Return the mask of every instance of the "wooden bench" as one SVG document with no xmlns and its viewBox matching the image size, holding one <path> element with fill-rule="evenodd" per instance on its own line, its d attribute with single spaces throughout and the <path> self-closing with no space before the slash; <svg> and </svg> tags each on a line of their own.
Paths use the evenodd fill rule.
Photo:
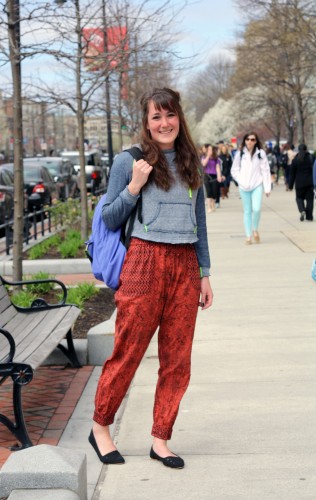
<svg viewBox="0 0 316 500">
<path fill-rule="evenodd" d="M 23 414 L 21 391 L 23 386 L 31 382 L 34 371 L 50 354 L 58 346 L 67 357 L 73 367 L 77 368 L 81 366 L 76 355 L 72 335 L 72 328 L 81 310 L 74 305 L 66 304 L 67 292 L 65 285 L 61 282 L 53 279 L 17 282 L 9 282 L 0 276 L 0 385 L 10 376 L 13 382 L 13 407 L 15 422 L 11 421 L 8 417 L 0 413 L 0 420 L 14 435 L 21 444 L 21 448 L 26 448 L 33 445 L 27 431 Z M 52 283 L 61 287 L 63 294 L 62 300 L 57 304 L 48 304 L 43 298 L 35 299 L 29 308 L 16 307 L 11 301 L 5 285 L 16 286 L 27 285 L 35 283 Z M 67 347 L 59 343 L 65 338 L 67 342 Z"/>
</svg>

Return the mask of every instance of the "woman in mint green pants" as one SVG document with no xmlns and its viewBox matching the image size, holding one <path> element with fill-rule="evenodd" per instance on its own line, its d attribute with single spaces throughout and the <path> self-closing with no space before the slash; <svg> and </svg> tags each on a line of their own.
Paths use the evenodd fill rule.
<svg viewBox="0 0 316 500">
<path fill-rule="evenodd" d="M 231 171 L 232 176 L 239 186 L 239 190 L 243 205 L 244 215 L 244 222 L 246 237 L 245 244 L 260 243 L 260 238 L 258 230 L 261 212 L 262 198 L 263 192 L 269 197 L 271 190 L 271 178 L 270 169 L 266 154 L 262 148 L 260 141 L 256 133 L 252 132 L 245 135 L 242 142 L 240 150 L 236 154 L 233 163 Z"/>
</svg>

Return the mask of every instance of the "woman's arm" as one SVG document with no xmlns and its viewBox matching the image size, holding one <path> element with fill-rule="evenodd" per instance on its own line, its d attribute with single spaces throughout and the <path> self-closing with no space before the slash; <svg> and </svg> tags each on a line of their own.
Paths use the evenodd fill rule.
<svg viewBox="0 0 316 500">
<path fill-rule="evenodd" d="M 225 177 L 223 176 L 222 175 L 221 167 L 221 163 L 218 162 L 216 165 L 217 180 L 220 184 L 224 179 L 225 181 Z"/>
<path fill-rule="evenodd" d="M 195 209 L 196 213 L 197 229 L 197 233 L 198 241 L 194 243 L 195 250 L 197 255 L 198 263 L 200 270 L 200 276 L 209 276 L 211 264 L 210 259 L 208 243 L 207 234 L 206 218 L 205 209 L 205 203 L 203 187 L 200 187 L 198 190 Z"/>
<path fill-rule="evenodd" d="M 102 210 L 102 216 L 109 229 L 114 230 L 121 226 L 128 218 L 136 205 L 139 195 L 134 195 L 129 192 L 127 187 L 132 177 L 132 173 L 134 158 L 127 152 L 122 152 L 116 158 L 111 168 L 109 182 L 107 190 L 107 200 Z"/>
<path fill-rule="evenodd" d="M 241 164 L 241 160 L 240 155 L 241 155 L 240 151 L 237 151 L 234 157 L 234 158 L 231 170 L 231 175 L 236 182 L 239 183 L 240 170 Z"/>
<path fill-rule="evenodd" d="M 260 150 L 260 154 L 261 158 L 260 163 L 261 175 L 262 173 L 264 191 L 266 195 L 269 195 L 271 191 L 271 173 L 270 166 L 268 161 L 267 156 L 264 150 Z"/>
</svg>

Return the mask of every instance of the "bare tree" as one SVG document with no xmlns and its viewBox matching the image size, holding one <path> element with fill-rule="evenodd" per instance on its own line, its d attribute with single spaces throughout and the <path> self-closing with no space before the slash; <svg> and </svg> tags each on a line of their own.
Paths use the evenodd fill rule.
<svg viewBox="0 0 316 500">
<path fill-rule="evenodd" d="M 286 120 L 289 139 L 293 131 L 294 118 L 290 111 L 294 110 L 298 142 L 304 142 L 305 135 L 304 126 L 308 113 L 310 102 L 315 96 L 312 83 L 315 79 L 316 65 L 315 48 L 312 35 L 315 31 L 315 8 L 313 2 L 301 0 L 275 0 L 267 1 L 255 0 L 251 2 L 247 0 L 237 0 L 238 4 L 248 16 L 248 23 L 241 42 L 237 47 L 237 69 L 234 84 L 246 82 L 248 87 L 262 86 L 266 92 L 266 96 L 273 101 L 275 107 L 283 110 L 283 116 Z"/>
<path fill-rule="evenodd" d="M 213 107 L 220 97 L 225 98 L 229 89 L 230 80 L 234 72 L 234 61 L 226 57 L 213 56 L 209 61 L 206 67 L 191 78 L 187 86 L 187 98 L 191 103 L 192 108 L 195 113 L 195 120 L 200 121 L 209 108 Z"/>
</svg>

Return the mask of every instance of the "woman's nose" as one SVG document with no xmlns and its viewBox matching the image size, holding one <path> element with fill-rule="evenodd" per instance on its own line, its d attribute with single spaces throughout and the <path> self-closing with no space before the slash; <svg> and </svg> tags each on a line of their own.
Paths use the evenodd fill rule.
<svg viewBox="0 0 316 500">
<path fill-rule="evenodd" d="M 168 124 L 168 118 L 164 116 L 161 118 L 161 125 L 163 126 L 167 126 Z"/>
</svg>

